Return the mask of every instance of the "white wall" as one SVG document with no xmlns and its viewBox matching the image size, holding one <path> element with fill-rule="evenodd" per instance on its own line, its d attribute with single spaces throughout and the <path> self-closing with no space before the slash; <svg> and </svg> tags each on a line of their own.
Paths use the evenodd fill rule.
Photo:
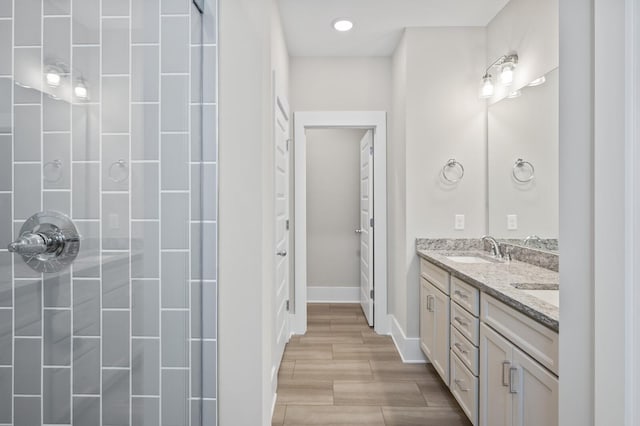
<svg viewBox="0 0 640 426">
<path fill-rule="evenodd" d="M 219 230 L 219 424 L 270 425 L 274 397 L 271 380 L 273 326 L 274 256 L 273 119 L 273 92 L 272 69 L 278 68 L 282 88 L 286 88 L 287 58 L 272 0 L 220 0 L 219 42 L 220 84 L 219 135 L 220 141 L 219 154 L 227 163 L 220 162 Z"/>
<path fill-rule="evenodd" d="M 530 235 L 537 235 L 543 238 L 558 238 L 559 208 L 558 204 L 559 170 L 559 118 L 558 103 L 559 73 L 557 69 L 547 74 L 545 85 L 522 88 L 522 96 L 512 99 L 506 98 L 488 107 L 488 160 L 489 234 L 497 238 L 524 238 Z M 514 162 L 518 157 L 530 162 L 535 170 L 535 176 L 532 181 L 525 183 L 518 182 L 513 178 Z M 517 215 L 518 225 L 517 230 L 509 230 L 507 224 L 507 215 Z M 521 179 L 526 179 L 530 170 L 527 165 L 519 171 Z"/>
<path fill-rule="evenodd" d="M 264 264 L 267 227 L 264 218 L 273 216 L 272 210 L 264 207 L 270 194 L 258 182 L 270 181 L 265 159 L 269 142 L 267 125 L 269 113 L 270 61 L 265 52 L 269 52 L 270 3 L 263 0 L 221 0 L 219 4 L 220 12 L 220 45 L 219 58 L 220 64 L 219 157 L 226 160 L 220 162 L 219 231 L 219 387 L 219 424 L 267 424 L 262 421 L 270 407 L 267 401 L 268 377 L 265 370 L 267 359 L 270 328 L 265 326 L 270 304 L 265 302 L 271 283 L 270 275 L 264 273 Z M 247 151 L 255 154 L 248 157 Z"/>
<path fill-rule="evenodd" d="M 404 34 L 392 56 L 392 109 L 389 118 L 388 165 L 388 256 L 389 260 L 388 271 L 388 305 L 389 313 L 394 315 L 400 324 L 406 324 L 406 290 L 407 272 L 405 248 L 408 237 L 406 233 L 406 113 L 407 69 L 407 45 L 406 38 Z"/>
<path fill-rule="evenodd" d="M 487 66 L 495 60 L 503 55 L 514 52 L 518 52 L 519 58 L 513 83 L 508 90 L 496 84 L 495 96 L 488 103 L 494 102 L 502 98 L 514 90 L 524 86 L 533 80 L 549 72 L 558 66 L 559 50 L 559 0 L 511 0 L 506 5 L 487 26 Z M 492 76 L 497 77 L 497 70 L 493 69 Z M 482 74 L 477 77 L 479 82 Z"/>
<path fill-rule="evenodd" d="M 394 75 L 394 86 L 400 87 L 401 93 L 393 96 L 401 104 L 404 90 L 404 130 L 401 122 L 394 122 L 390 151 L 397 148 L 400 152 L 390 152 L 396 174 L 405 161 L 405 233 L 404 249 L 397 247 L 405 254 L 393 261 L 392 272 L 393 299 L 392 313 L 407 336 L 416 337 L 419 333 L 419 280 L 418 259 L 415 253 L 415 237 L 478 237 L 484 233 L 486 226 L 486 103 L 478 98 L 478 74 L 482 73 L 485 60 L 485 29 L 481 27 L 459 27 L 455 28 L 411 28 L 406 30 L 400 49 L 406 49 L 406 54 L 401 50 L 395 55 L 394 71 L 402 72 L 402 62 L 406 61 L 404 88 L 400 82 L 402 75 Z M 465 178 L 455 186 L 443 185 L 439 172 L 449 158 L 455 158 L 465 166 Z M 462 231 L 454 231 L 454 218 L 455 214 L 465 214 L 467 227 Z M 394 205 L 392 217 L 401 224 L 402 209 Z M 404 145 L 392 139 L 401 137 L 405 131 Z M 399 160 L 398 156 L 404 148 L 404 160 Z M 390 228 L 398 227 L 398 223 L 393 223 Z"/>
<path fill-rule="evenodd" d="M 360 287 L 360 235 L 353 231 L 359 227 L 360 185 L 360 142 L 366 130 L 348 129 L 308 129 L 307 136 L 307 287 Z"/>
<path fill-rule="evenodd" d="M 333 57 L 292 57 L 290 62 L 291 70 L 291 102 L 293 111 L 332 111 L 367 110 L 390 111 L 390 104 L 391 59 L 387 57 L 369 57 L 355 58 Z"/>
</svg>

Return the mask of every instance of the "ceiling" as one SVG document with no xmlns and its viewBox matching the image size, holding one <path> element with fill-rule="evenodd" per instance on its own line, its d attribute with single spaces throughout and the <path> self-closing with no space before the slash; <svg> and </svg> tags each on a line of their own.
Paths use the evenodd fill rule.
<svg viewBox="0 0 640 426">
<path fill-rule="evenodd" d="M 288 48 L 291 56 L 388 56 L 392 54 L 400 38 L 403 29 L 407 27 L 451 26 L 486 26 L 490 21 L 510 0 L 278 0 L 281 15 Z M 354 28 L 346 33 L 339 33 L 333 29 L 332 24 L 335 18 L 349 17 L 354 23 Z"/>
</svg>

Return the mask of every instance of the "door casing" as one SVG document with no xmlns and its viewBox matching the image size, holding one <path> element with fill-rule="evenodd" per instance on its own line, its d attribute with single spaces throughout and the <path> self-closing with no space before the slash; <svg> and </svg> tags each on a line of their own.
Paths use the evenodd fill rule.
<svg viewBox="0 0 640 426">
<path fill-rule="evenodd" d="M 374 330 L 379 334 L 389 334 L 390 330 L 387 306 L 387 193 L 386 158 L 387 146 L 386 111 L 309 111 L 294 113 L 294 141 L 295 171 L 294 175 L 295 219 L 294 230 L 295 252 L 295 271 L 294 275 L 295 301 L 291 325 L 293 334 L 305 334 L 307 326 L 307 237 L 306 210 L 306 129 L 332 128 L 373 129 L 374 142 L 374 222 L 375 230 L 374 253 L 374 280 L 375 284 L 374 311 Z"/>
</svg>

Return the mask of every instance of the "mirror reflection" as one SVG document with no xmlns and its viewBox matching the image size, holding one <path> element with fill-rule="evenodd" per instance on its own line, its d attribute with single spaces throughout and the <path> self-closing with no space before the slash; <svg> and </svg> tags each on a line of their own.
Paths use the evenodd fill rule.
<svg viewBox="0 0 640 426">
<path fill-rule="evenodd" d="M 558 106 L 559 88 L 558 67 L 545 75 L 488 108 L 488 157 L 489 233 L 499 238 L 511 240 L 515 243 L 536 248 L 557 250 L 559 218 L 558 193 L 559 183 L 559 121 Z"/>
</svg>

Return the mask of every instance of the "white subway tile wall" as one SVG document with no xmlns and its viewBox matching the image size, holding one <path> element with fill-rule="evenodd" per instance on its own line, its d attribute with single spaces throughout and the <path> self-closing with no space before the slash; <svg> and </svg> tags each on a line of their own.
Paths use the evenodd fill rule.
<svg viewBox="0 0 640 426">
<path fill-rule="evenodd" d="M 0 426 L 16 425 L 143 426 L 215 426 L 217 419 L 217 0 L 207 0 L 203 16 L 189 0 L 0 0 Z M 18 235 L 25 219 L 42 210 L 55 210 L 71 216 L 81 235 L 81 252 L 71 268 L 52 274 L 36 273 L 5 248 Z"/>
</svg>

